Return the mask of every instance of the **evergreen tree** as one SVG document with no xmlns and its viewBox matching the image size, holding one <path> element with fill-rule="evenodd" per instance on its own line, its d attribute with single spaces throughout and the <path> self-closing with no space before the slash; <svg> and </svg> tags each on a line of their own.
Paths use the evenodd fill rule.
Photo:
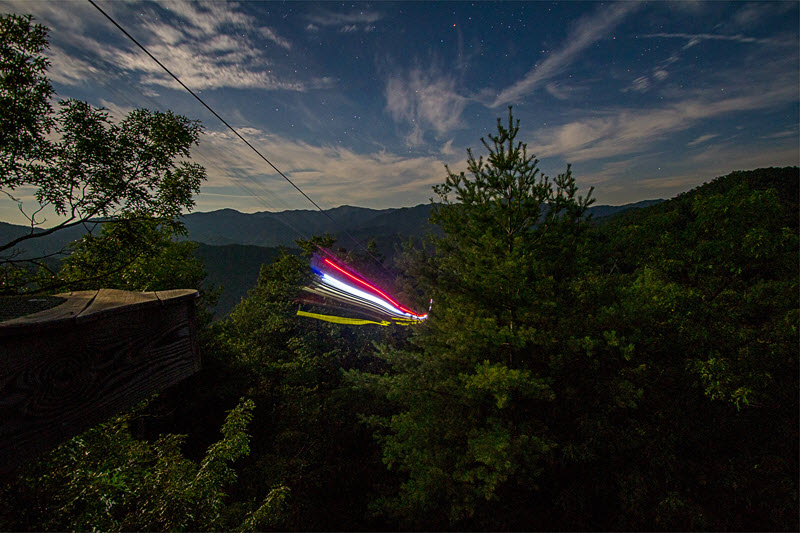
<svg viewBox="0 0 800 533">
<path fill-rule="evenodd" d="M 379 354 L 391 364 L 391 371 L 381 375 L 351 374 L 353 381 L 375 387 L 396 404 L 397 415 L 371 418 L 380 430 L 385 464 L 407 476 L 399 496 L 385 499 L 382 506 L 408 527 L 442 528 L 453 524 L 480 528 L 537 527 L 525 518 L 536 511 L 526 500 L 535 493 L 543 472 L 550 467 L 558 442 L 546 416 L 557 396 L 549 366 L 570 332 L 562 311 L 574 303 L 573 277 L 582 269 L 587 226 L 583 214 L 592 199 L 579 197 L 571 169 L 551 180 L 539 172 L 537 161 L 517 139 L 519 128 L 510 111 L 507 126 L 498 119 L 497 134 L 481 140 L 489 155 L 477 159 L 468 151 L 468 174 L 448 172 L 446 182 L 435 189 L 441 201 L 431 219 L 443 228 L 444 236 L 435 240 L 435 253 L 417 272 L 435 301 L 430 318 L 415 331 L 406 349 L 384 346 Z M 511 499 L 501 496 L 514 493 Z"/>
</svg>

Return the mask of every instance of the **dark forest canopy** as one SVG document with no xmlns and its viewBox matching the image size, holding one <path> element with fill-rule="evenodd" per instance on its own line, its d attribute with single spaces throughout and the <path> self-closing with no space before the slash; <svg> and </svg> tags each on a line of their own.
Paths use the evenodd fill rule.
<svg viewBox="0 0 800 533">
<path fill-rule="evenodd" d="M 734 172 L 665 202 L 595 222 L 583 216 L 592 200 L 578 191 L 570 169 L 550 180 L 517 138 L 518 125 L 509 112 L 477 152 L 468 154 L 468 173 L 445 172 L 432 220 L 442 231 L 421 243 L 408 245 L 396 259 L 397 279 L 388 281 L 372 257 L 324 242 L 345 262 L 369 277 L 381 274 L 413 308 L 436 302 L 428 320 L 414 327 L 352 327 L 297 317 L 297 297 L 311 275 L 306 256 L 284 252 L 263 267 L 256 283 L 225 320 L 212 324 L 206 318 L 200 338 L 204 370 L 162 395 L 67 442 L 0 480 L 0 530 L 706 530 L 798 530 L 798 280 L 798 167 Z M 203 268 L 187 243 L 177 243 L 152 220 L 131 226 L 121 223 L 102 236 L 84 241 L 59 274 L 90 289 L 92 272 L 104 271 L 103 285 L 154 290 L 202 282 Z M 132 257 L 112 247 L 128 230 L 150 244 Z"/>
</svg>

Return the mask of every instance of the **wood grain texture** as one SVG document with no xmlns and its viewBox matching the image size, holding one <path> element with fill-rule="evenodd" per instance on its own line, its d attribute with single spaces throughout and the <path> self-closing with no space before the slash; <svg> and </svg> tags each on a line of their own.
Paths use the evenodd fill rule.
<svg viewBox="0 0 800 533">
<path fill-rule="evenodd" d="M 69 321 L 75 318 L 89 306 L 97 295 L 99 291 L 93 290 L 91 291 L 80 291 L 60 294 L 56 296 L 66 297 L 66 301 L 60 305 L 46 310 L 10 320 L 0 323 L 0 337 L 4 334 L 12 334 L 15 329 L 21 327 L 27 328 L 38 325 L 44 325 L 44 327 L 53 327 L 57 322 L 64 321 Z"/>
<path fill-rule="evenodd" d="M 134 292 L 112 289 L 100 289 L 97 295 L 92 301 L 78 316 L 83 317 L 111 310 L 125 307 L 129 309 L 143 304 L 154 303 L 158 303 L 159 301 L 154 292 Z"/>
<path fill-rule="evenodd" d="M 128 306 L 110 308 L 101 300 L 96 311 L 66 321 L 62 319 L 51 322 L 50 328 L 43 328 L 41 322 L 35 322 L 32 327 L 6 327 L 4 322 L 0 328 L 8 333 L 0 338 L 0 472 L 7 472 L 67 439 L 159 392 L 198 371 L 200 367 L 193 297 L 183 294 L 171 300 L 161 300 L 150 293 L 142 297 L 123 297 Z M 108 293 L 108 298 L 115 297 L 119 300 L 119 294 Z"/>
</svg>

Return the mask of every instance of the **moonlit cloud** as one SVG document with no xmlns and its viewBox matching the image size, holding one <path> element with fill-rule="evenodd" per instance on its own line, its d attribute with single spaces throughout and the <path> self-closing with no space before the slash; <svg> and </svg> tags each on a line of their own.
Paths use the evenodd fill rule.
<svg viewBox="0 0 800 533">
<path fill-rule="evenodd" d="M 383 150 L 364 154 L 336 146 L 318 146 L 269 134 L 258 129 L 245 127 L 238 130 L 261 152 L 269 155 L 270 161 L 321 205 L 330 206 L 345 204 L 379 207 L 394 207 L 424 203 L 431 195 L 431 186 L 445 181 L 444 163 L 459 163 L 449 157 L 443 158 L 431 156 L 408 157 Z M 302 196 L 280 177 L 259 157 L 230 133 L 215 131 L 204 135 L 196 152 L 195 160 L 207 166 L 209 178 L 201 193 L 198 203 L 200 211 L 206 208 L 202 193 L 205 189 L 231 194 L 242 185 L 264 200 L 258 203 L 265 209 L 314 208 Z M 446 144 L 442 155 L 448 150 Z"/>
<path fill-rule="evenodd" d="M 532 145 L 533 151 L 541 157 L 560 156 L 569 161 L 580 162 L 637 153 L 651 148 L 654 143 L 674 133 L 686 130 L 702 120 L 719 117 L 729 113 L 765 109 L 797 100 L 796 88 L 779 83 L 770 88 L 758 88 L 748 94 L 726 98 L 695 98 L 677 102 L 660 108 L 604 110 L 601 116 L 579 120 L 538 132 Z"/>
<path fill-rule="evenodd" d="M 727 41 L 745 44 L 757 44 L 777 46 L 792 46 L 792 42 L 785 40 L 749 37 L 739 34 L 734 35 L 714 34 L 703 33 L 699 34 L 677 33 L 655 33 L 641 36 L 647 38 L 682 39 L 686 40 L 687 42 L 684 48 L 688 48 L 696 45 L 703 41 Z"/>
<path fill-rule="evenodd" d="M 555 98 L 559 100 L 567 100 L 569 97 L 569 89 L 565 89 L 564 87 L 559 84 L 554 82 L 551 82 L 546 84 L 545 88 L 548 93 Z"/>
<path fill-rule="evenodd" d="M 688 146 L 695 146 L 703 143 L 719 136 L 718 134 L 707 134 L 699 137 L 688 143 L 687 142 Z"/>
<path fill-rule="evenodd" d="M 420 69 L 412 69 L 409 73 L 392 76 L 387 80 L 385 90 L 386 108 L 396 122 L 406 123 L 411 126 L 411 133 L 406 137 L 409 145 L 418 145 L 422 143 L 424 130 L 434 130 L 441 135 L 463 126 L 461 115 L 469 99 L 456 92 L 456 78 L 432 71 L 426 72 Z"/>
<path fill-rule="evenodd" d="M 599 40 L 604 38 L 626 17 L 639 7 L 637 2 L 621 2 L 613 4 L 609 7 L 603 7 L 591 16 L 581 19 L 566 38 L 564 46 L 548 55 L 542 63 L 532 69 L 519 81 L 499 93 L 490 106 L 495 107 L 510 103 L 517 103 L 523 96 L 532 92 L 544 82 L 560 74 L 587 48 Z"/>
<path fill-rule="evenodd" d="M 51 45 L 47 55 L 50 61 L 50 67 L 48 70 L 48 77 L 54 82 L 66 85 L 82 85 L 95 78 L 101 74 L 101 70 L 92 64 L 66 52 L 57 46 Z"/>
<path fill-rule="evenodd" d="M 787 137 L 798 136 L 798 129 L 788 130 L 777 132 L 773 134 L 762 136 L 762 138 L 767 139 L 779 139 Z"/>
<path fill-rule="evenodd" d="M 285 71 L 276 72 L 274 59 L 269 50 L 258 44 L 257 39 L 265 39 L 284 51 L 292 50 L 291 42 L 281 36 L 273 29 L 259 24 L 252 16 L 239 12 L 237 3 L 223 4 L 216 2 L 174 2 L 159 4 L 131 5 L 113 2 L 103 6 L 189 87 L 196 90 L 227 88 L 256 88 L 272 90 L 306 91 L 309 82 L 299 80 Z M 134 45 L 120 36 L 117 46 L 93 37 L 108 29 L 108 22 L 93 8 L 88 11 L 80 4 L 81 17 L 74 17 L 75 3 L 42 3 L 35 4 L 37 15 L 44 23 L 70 29 L 69 43 L 63 42 L 66 35 L 61 32 L 51 34 L 51 79 L 65 85 L 80 85 L 119 71 L 137 75 L 144 85 L 179 88 L 175 82 L 153 61 Z M 65 51 L 67 45 L 74 50 L 71 54 Z M 140 10 L 148 17 L 135 16 Z"/>
<path fill-rule="evenodd" d="M 281 47 L 287 50 L 291 50 L 292 46 L 290 42 L 287 40 L 278 36 L 275 31 L 267 27 L 259 27 L 259 33 L 264 37 Z"/>
<path fill-rule="evenodd" d="M 349 33 L 359 31 L 363 31 L 368 32 L 374 30 L 374 24 L 382 19 L 383 15 L 375 11 L 361 9 L 344 13 L 325 10 L 321 10 L 307 17 L 310 22 L 306 29 L 310 31 L 316 31 L 322 27 L 332 27 L 343 33 Z"/>
<path fill-rule="evenodd" d="M 292 44 L 267 26 L 259 26 L 253 17 L 238 12 L 236 4 L 178 2 L 160 5 L 183 23 L 179 25 L 166 21 L 148 22 L 145 26 L 148 49 L 179 77 L 189 87 L 198 90 L 228 87 L 239 88 L 258 88 L 276 90 L 302 91 L 306 89 L 305 82 L 278 76 L 269 68 L 275 61 L 253 40 L 256 35 L 266 39 L 283 49 L 290 50 Z M 107 49 L 97 48 L 97 52 L 108 61 L 141 74 L 143 83 L 174 88 L 176 83 L 154 63 L 137 49 Z M 237 32 L 230 32 L 230 27 L 238 28 Z"/>
<path fill-rule="evenodd" d="M 647 91 L 650 87 L 650 79 L 646 76 L 642 76 L 635 79 L 631 85 L 630 89 L 638 92 L 642 92 Z"/>
<path fill-rule="evenodd" d="M 662 81 L 666 79 L 669 75 L 667 71 L 662 69 L 656 69 L 653 73 L 653 77 L 658 81 Z"/>
</svg>

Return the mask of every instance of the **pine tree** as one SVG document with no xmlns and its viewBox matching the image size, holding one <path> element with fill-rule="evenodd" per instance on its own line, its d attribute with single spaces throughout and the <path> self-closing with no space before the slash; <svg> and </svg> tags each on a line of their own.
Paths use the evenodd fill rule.
<svg viewBox="0 0 800 533">
<path fill-rule="evenodd" d="M 573 293 L 572 279 L 580 269 L 587 224 L 584 214 L 592 199 L 577 196 L 577 186 L 569 168 L 553 180 L 540 173 L 537 159 L 527 153 L 526 145 L 517 141 L 519 126 L 510 109 L 507 126 L 498 119 L 497 134 L 481 140 L 489 155 L 477 158 L 468 150 L 468 173 L 453 174 L 448 167 L 446 182 L 434 188 L 440 200 L 431 218 L 445 233 L 435 241 L 436 253 L 414 272 L 435 301 L 430 318 L 413 333 L 409 348 L 382 346 L 380 355 L 392 365 L 392 371 L 383 375 L 350 374 L 355 382 L 381 390 L 397 405 L 395 416 L 371 419 L 380 429 L 385 463 L 406 475 L 400 494 L 382 501 L 384 510 L 404 521 L 404 526 L 434 528 L 461 524 L 494 529 L 527 523 L 524 513 L 535 512 L 528 502 L 510 515 L 498 512 L 497 501 L 509 506 L 535 492 L 538 478 L 551 462 L 557 443 L 544 415 L 556 397 L 548 367 L 566 335 L 564 315 Z M 501 497 L 511 490 L 515 497 Z"/>
</svg>

